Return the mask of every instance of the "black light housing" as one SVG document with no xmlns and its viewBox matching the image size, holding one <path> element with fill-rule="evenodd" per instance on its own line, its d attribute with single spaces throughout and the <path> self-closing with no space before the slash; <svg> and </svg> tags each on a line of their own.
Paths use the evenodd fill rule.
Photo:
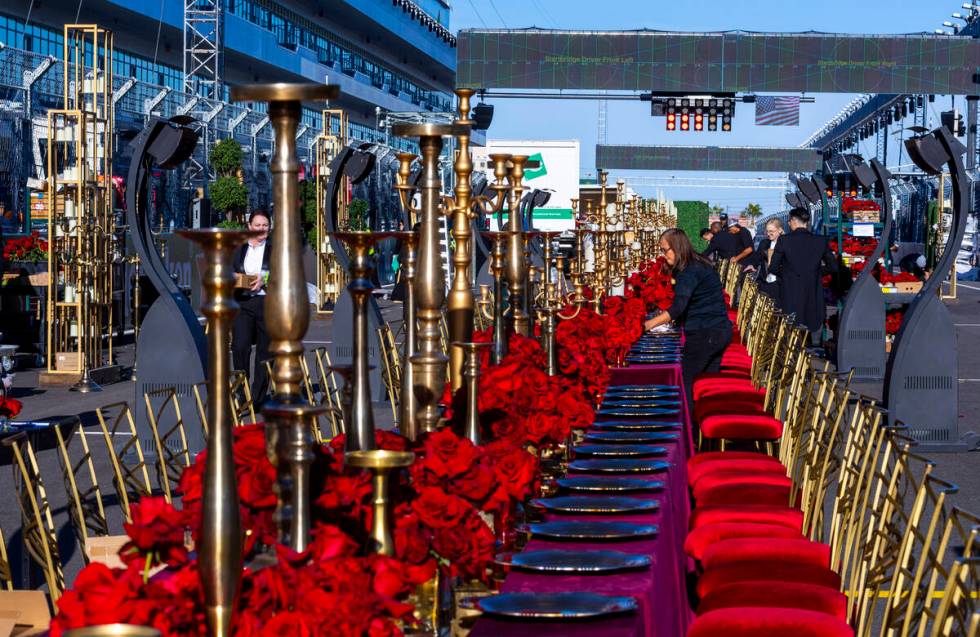
<svg viewBox="0 0 980 637">
<path fill-rule="evenodd" d="M 799 179 L 796 184 L 802 194 L 810 203 L 815 204 L 819 203 L 821 200 L 820 189 L 812 179 Z"/>
<path fill-rule="evenodd" d="M 473 110 L 472 115 L 474 121 L 473 130 L 488 130 L 492 122 L 494 113 L 494 106 L 492 105 L 480 102 Z"/>
<path fill-rule="evenodd" d="M 953 152 L 960 155 L 966 152 L 966 148 L 943 126 L 931 134 L 914 137 L 905 141 L 906 148 L 912 161 L 923 171 L 931 175 L 939 175 L 951 158 L 939 137 L 945 129 Z"/>
</svg>

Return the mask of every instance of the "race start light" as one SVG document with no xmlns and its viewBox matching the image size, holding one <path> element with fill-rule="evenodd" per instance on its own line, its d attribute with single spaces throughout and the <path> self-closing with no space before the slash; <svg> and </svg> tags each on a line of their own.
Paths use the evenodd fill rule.
<svg viewBox="0 0 980 637">
<path fill-rule="evenodd" d="M 706 130 L 713 132 L 718 131 L 720 123 L 722 131 L 728 132 L 732 131 L 732 119 L 734 115 L 735 99 L 729 98 L 669 97 L 671 98 L 651 99 L 651 117 L 666 116 L 666 131 L 673 131 L 678 130 L 700 132 Z"/>
</svg>

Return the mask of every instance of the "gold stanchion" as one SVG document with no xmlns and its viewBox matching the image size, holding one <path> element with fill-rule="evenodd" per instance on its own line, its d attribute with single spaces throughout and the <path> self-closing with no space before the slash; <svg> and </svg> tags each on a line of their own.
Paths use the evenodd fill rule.
<svg viewBox="0 0 980 637">
<path fill-rule="evenodd" d="M 303 373 L 301 360 L 304 350 L 302 340 L 308 329 L 310 313 L 302 256 L 301 224 L 298 190 L 299 166 L 296 153 L 296 137 L 303 101 L 322 101 L 339 96 L 339 87 L 322 84 L 277 84 L 234 86 L 231 91 L 232 101 L 268 101 L 268 115 L 275 135 L 275 153 L 270 162 L 273 184 L 275 227 L 271 237 L 270 279 L 265 302 L 265 314 L 270 344 L 269 350 L 274 358 L 273 377 L 277 395 L 263 407 L 270 459 L 277 468 L 278 502 L 276 516 L 279 527 L 279 541 L 299 553 L 307 548 L 310 526 L 309 467 L 312 461 L 312 420 L 327 408 L 308 404 L 302 394 Z"/>
<path fill-rule="evenodd" d="M 229 394 L 229 356 L 232 324 L 240 308 L 234 298 L 235 273 L 231 264 L 234 252 L 254 233 L 216 229 L 181 231 L 180 235 L 198 244 L 205 253 L 206 267 L 203 278 L 204 301 L 201 309 L 208 322 L 208 401 L 207 406 L 208 440 L 202 503 L 202 532 L 198 550 L 201 580 L 209 626 L 212 634 L 218 637 L 230 637 L 233 613 L 240 585 L 242 566 L 242 535 L 233 451 L 233 422 Z"/>
<path fill-rule="evenodd" d="M 505 270 L 505 263 L 504 240 L 509 236 L 510 232 L 483 231 L 482 235 L 493 242 L 492 262 L 490 266 L 494 281 L 493 298 L 493 308 L 492 319 L 494 324 L 493 331 L 493 342 L 494 346 L 491 352 L 491 361 L 497 365 L 507 353 L 508 347 L 506 329 L 504 318 L 503 300 L 505 288 L 504 278 Z"/>
<path fill-rule="evenodd" d="M 402 357 L 401 385 L 399 413 L 399 432 L 410 440 L 415 440 L 418 436 L 417 411 L 417 402 L 413 391 L 414 377 L 411 359 L 416 353 L 416 340 L 417 336 L 416 317 L 415 284 L 417 260 L 417 244 L 418 238 L 416 232 L 400 232 L 393 235 L 403 244 L 405 257 L 402 272 L 404 277 L 405 295 L 403 307 L 404 343 Z"/>
<path fill-rule="evenodd" d="M 508 303 L 510 310 L 510 323 L 512 331 L 527 337 L 530 332 L 529 318 L 525 310 L 526 304 L 526 275 L 522 217 L 520 209 L 523 192 L 523 184 L 524 166 L 530 157 L 521 155 L 515 155 L 510 158 L 508 213 L 508 230 L 511 234 L 508 245 L 506 275 L 510 293 Z"/>
<path fill-rule="evenodd" d="M 453 254 L 453 281 L 447 300 L 447 319 L 450 341 L 469 341 L 472 337 L 475 302 L 472 288 L 473 284 L 471 273 L 472 243 L 471 221 L 473 216 L 470 181 L 473 169 L 469 148 L 471 127 L 475 122 L 470 119 L 470 100 L 475 91 L 468 89 L 455 89 L 458 100 L 458 112 L 454 123 L 459 129 L 456 138 L 458 148 L 454 166 L 455 179 L 454 200 L 446 202 L 453 212 L 452 230 L 455 243 Z M 463 354 L 461 350 L 451 349 L 449 354 L 450 360 L 450 381 L 453 393 L 463 385 Z"/>
</svg>

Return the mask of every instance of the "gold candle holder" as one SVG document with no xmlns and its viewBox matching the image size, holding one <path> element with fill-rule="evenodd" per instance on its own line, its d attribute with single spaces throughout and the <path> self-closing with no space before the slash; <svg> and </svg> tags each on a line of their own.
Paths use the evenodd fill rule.
<svg viewBox="0 0 980 637">
<path fill-rule="evenodd" d="M 472 244 L 471 220 L 475 217 L 472 208 L 470 183 L 473 167 L 470 155 L 470 133 L 474 120 L 470 119 L 470 100 L 476 91 L 469 89 L 455 89 L 459 107 L 454 125 L 459 128 L 456 135 L 457 153 L 454 165 L 455 180 L 454 199 L 446 202 L 453 209 L 452 231 L 455 242 L 453 254 L 453 280 L 447 299 L 447 319 L 450 341 L 469 341 L 472 337 L 475 305 L 471 272 Z M 450 381 L 453 393 L 463 385 L 463 361 L 462 351 L 450 350 Z"/>
<path fill-rule="evenodd" d="M 441 207 L 441 182 L 439 172 L 439 158 L 443 144 L 442 137 L 465 133 L 468 128 L 452 124 L 400 124 L 393 127 L 394 135 L 404 137 L 418 137 L 422 158 L 422 173 L 419 185 L 421 197 L 421 224 L 420 228 L 417 277 L 415 283 L 418 323 L 418 351 L 411 360 L 415 377 L 413 390 L 418 403 L 417 419 L 420 431 L 432 431 L 436 429 L 440 418 L 438 403 L 445 385 L 447 356 L 441 350 L 439 326 L 446 294 L 440 251 L 439 218 L 443 211 Z"/>
<path fill-rule="evenodd" d="M 480 349 L 493 346 L 493 343 L 481 342 L 453 342 L 452 346 L 465 354 L 464 358 L 465 362 L 464 373 L 467 399 L 464 431 L 467 438 L 475 445 L 481 445 L 481 437 L 478 403 L 478 381 L 480 374 Z"/>
<path fill-rule="evenodd" d="M 309 467 L 312 461 L 312 420 L 327 408 L 307 404 L 301 393 L 303 374 L 301 360 L 304 354 L 303 339 L 309 326 L 310 312 L 303 263 L 298 183 L 299 167 L 296 151 L 296 139 L 303 102 L 336 99 L 340 89 L 335 85 L 274 83 L 238 86 L 231 89 L 232 101 L 262 101 L 268 103 L 268 115 L 275 136 L 274 154 L 270 161 L 275 215 L 275 229 L 271 236 L 270 278 L 265 301 L 265 316 L 270 343 L 269 350 L 274 359 L 273 378 L 277 394 L 261 409 L 266 421 L 267 443 L 270 459 L 277 468 L 278 501 L 276 515 L 279 531 L 279 542 L 298 552 L 304 551 L 308 543 L 310 524 Z"/>
<path fill-rule="evenodd" d="M 118 624 L 107 624 L 67 630 L 63 633 L 63 637 L 161 637 L 161 632 L 154 628 L 146 626 L 116 623 Z"/>
<path fill-rule="evenodd" d="M 371 535 L 375 545 L 374 552 L 392 557 L 396 553 L 391 530 L 392 526 L 388 504 L 389 496 L 389 476 L 393 470 L 410 466 L 414 460 L 415 454 L 411 452 L 402 452 L 386 450 L 362 450 L 345 452 L 345 463 L 350 466 L 371 470 L 373 479 L 373 505 L 374 511 Z"/>
<path fill-rule="evenodd" d="M 511 166 L 509 175 L 508 222 L 508 230 L 511 234 L 508 245 L 506 275 L 510 293 L 508 303 L 510 310 L 510 323 L 512 331 L 527 337 L 530 332 L 530 324 L 527 312 L 525 255 L 523 233 L 523 221 L 520 208 L 523 189 L 524 166 L 530 157 L 522 155 L 513 155 L 510 159 Z"/>
<path fill-rule="evenodd" d="M 396 233 L 392 235 L 402 243 L 405 257 L 402 271 L 404 276 L 405 294 L 403 309 L 404 341 L 401 364 L 401 383 L 399 413 L 399 432 L 413 442 L 418 436 L 417 403 L 413 389 L 414 385 L 414 375 L 411 359 L 416 355 L 417 349 L 416 306 L 414 285 L 416 277 L 418 235 L 413 231 Z"/>
<path fill-rule="evenodd" d="M 233 613 L 239 591 L 242 568 L 242 534 L 233 450 L 233 420 L 227 379 L 230 375 L 229 356 L 232 325 L 240 307 L 234 299 L 235 276 L 232 265 L 233 253 L 255 233 L 218 229 L 179 231 L 180 235 L 198 244 L 205 254 L 206 268 L 202 278 L 204 300 L 201 309 L 207 320 L 208 358 L 207 392 L 208 452 L 204 478 L 202 508 L 202 533 L 198 547 L 199 573 L 204 594 L 207 619 L 212 634 L 221 637 L 230 637 Z"/>
<path fill-rule="evenodd" d="M 354 372 L 351 387 L 350 417 L 345 440 L 345 450 L 350 451 L 375 449 L 375 427 L 372 407 L 368 360 L 368 330 L 367 301 L 374 287 L 368 276 L 370 270 L 369 257 L 370 251 L 377 241 L 389 238 L 398 234 L 390 232 L 350 231 L 333 233 L 335 237 L 344 242 L 351 253 L 350 276 L 347 288 L 351 295 L 353 307 L 353 327 L 352 344 Z"/>
<path fill-rule="evenodd" d="M 493 348 L 491 352 L 491 363 L 498 364 L 506 356 L 508 349 L 507 335 L 504 317 L 504 307 L 503 302 L 505 287 L 504 279 L 505 271 L 505 260 L 504 241 L 509 237 L 510 233 L 506 231 L 483 231 L 481 235 L 493 242 L 491 267 L 494 283 L 493 295 L 494 299 L 493 318 Z"/>
</svg>

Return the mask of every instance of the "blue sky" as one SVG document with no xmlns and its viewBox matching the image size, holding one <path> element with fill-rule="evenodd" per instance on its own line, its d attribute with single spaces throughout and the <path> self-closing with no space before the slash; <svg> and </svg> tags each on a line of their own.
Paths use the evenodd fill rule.
<svg viewBox="0 0 980 637">
<path fill-rule="evenodd" d="M 582 0 L 454 0 L 451 28 L 518 28 L 603 29 L 618 30 L 643 28 L 684 31 L 812 31 L 858 33 L 896 33 L 931 32 L 958 10 L 962 3 L 951 0 L 825 0 L 818 2 L 794 0 L 728 0 L 724 2 L 664 2 L 660 0 L 610 0 L 604 3 Z M 649 103 L 608 101 L 607 143 L 758 146 L 798 146 L 856 96 L 848 94 L 817 94 L 815 103 L 801 105 L 800 127 L 755 127 L 753 104 L 738 104 L 732 133 L 667 133 L 663 119 L 649 117 Z M 496 99 L 494 121 L 488 137 L 506 139 L 580 139 L 583 171 L 594 167 L 594 148 L 597 138 L 598 107 L 596 102 Z M 671 199 L 706 199 L 737 212 L 750 201 L 761 203 L 765 211 L 785 207 L 782 190 L 712 188 L 700 187 L 672 187 L 664 192 Z M 777 174 L 706 173 L 680 172 L 677 177 L 782 177 Z M 938 123 L 938 112 L 949 108 L 949 97 L 931 103 L 933 120 Z M 654 187 L 635 187 L 643 195 L 653 195 Z M 667 173 L 647 172 L 643 176 L 669 177 Z M 629 181 L 630 171 L 620 173 Z"/>
</svg>

